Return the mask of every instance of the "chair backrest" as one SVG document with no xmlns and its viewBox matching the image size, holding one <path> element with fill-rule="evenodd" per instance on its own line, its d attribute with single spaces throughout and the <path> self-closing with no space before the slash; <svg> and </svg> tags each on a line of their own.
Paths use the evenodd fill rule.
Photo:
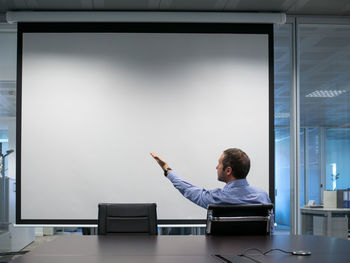
<svg viewBox="0 0 350 263">
<path fill-rule="evenodd" d="M 267 235 L 271 234 L 271 223 L 273 211 L 273 204 L 237 204 L 235 205 L 209 205 L 207 212 L 207 223 L 206 234 L 211 235 Z"/>
<path fill-rule="evenodd" d="M 157 220 L 156 205 L 155 203 L 145 204 L 131 204 L 125 203 L 121 204 L 113 203 L 100 203 L 98 206 L 98 234 L 101 235 L 137 235 L 157 235 Z"/>
</svg>

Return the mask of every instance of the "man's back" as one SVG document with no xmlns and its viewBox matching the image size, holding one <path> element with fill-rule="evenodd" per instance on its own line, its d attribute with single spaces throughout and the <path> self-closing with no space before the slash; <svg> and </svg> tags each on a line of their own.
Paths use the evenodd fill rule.
<svg viewBox="0 0 350 263">
<path fill-rule="evenodd" d="M 168 175 L 168 179 L 173 183 L 174 187 L 178 189 L 183 195 L 191 201 L 200 206 L 206 209 L 209 204 L 227 204 L 260 203 L 271 203 L 268 194 L 264 191 L 256 187 L 253 187 L 249 185 L 246 179 L 241 179 L 229 182 L 222 189 L 220 188 L 209 190 L 197 187 L 187 182 L 181 178 L 172 170 Z"/>
</svg>

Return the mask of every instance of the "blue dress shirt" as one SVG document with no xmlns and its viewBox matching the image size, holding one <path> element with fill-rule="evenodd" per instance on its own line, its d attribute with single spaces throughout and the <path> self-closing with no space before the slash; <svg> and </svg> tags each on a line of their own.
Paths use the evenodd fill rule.
<svg viewBox="0 0 350 263">
<path fill-rule="evenodd" d="M 206 190 L 202 188 L 199 188 L 185 181 L 178 176 L 174 171 L 170 171 L 166 177 L 173 183 L 174 187 L 182 193 L 184 197 L 188 199 L 194 203 L 206 209 L 209 204 L 245 204 L 263 203 L 267 204 L 271 203 L 270 199 L 267 193 L 263 190 L 249 185 L 246 179 L 240 179 L 227 183 L 222 189 L 218 188 L 213 190 Z"/>
</svg>

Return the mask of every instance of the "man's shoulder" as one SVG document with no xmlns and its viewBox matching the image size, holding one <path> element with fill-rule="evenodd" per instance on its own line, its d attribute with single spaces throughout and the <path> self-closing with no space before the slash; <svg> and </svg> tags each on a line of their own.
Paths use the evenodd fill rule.
<svg viewBox="0 0 350 263">
<path fill-rule="evenodd" d="M 250 188 L 256 192 L 263 193 L 267 194 L 267 192 L 261 188 L 254 186 L 249 186 Z"/>
<path fill-rule="evenodd" d="M 215 194 L 219 195 L 223 193 L 223 189 L 221 188 L 214 188 L 216 189 L 207 190 L 207 192 L 212 194 L 215 195 Z"/>
</svg>

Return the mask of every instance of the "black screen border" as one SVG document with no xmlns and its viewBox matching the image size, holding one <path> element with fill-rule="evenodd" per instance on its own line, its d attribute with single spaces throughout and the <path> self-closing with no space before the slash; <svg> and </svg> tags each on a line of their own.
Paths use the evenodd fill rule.
<svg viewBox="0 0 350 263">
<path fill-rule="evenodd" d="M 132 23 L 79 23 L 70 23 L 18 23 L 17 38 L 17 90 L 16 141 L 16 224 L 37 225 L 96 225 L 98 220 L 92 219 L 80 219 L 76 220 L 70 219 L 22 219 L 21 214 L 21 158 L 22 102 L 22 70 L 23 48 L 23 34 L 28 33 L 127 33 L 189 33 L 194 34 L 198 33 L 215 34 L 264 34 L 268 36 L 269 73 L 269 195 L 272 203 L 275 203 L 275 151 L 274 114 L 274 73 L 273 24 L 260 24 L 220 23 L 166 23 L 152 22 L 142 23 L 138 22 Z M 158 224 L 168 225 L 167 224 L 175 225 L 182 224 L 187 225 L 206 224 L 206 219 L 158 219 Z"/>
</svg>

